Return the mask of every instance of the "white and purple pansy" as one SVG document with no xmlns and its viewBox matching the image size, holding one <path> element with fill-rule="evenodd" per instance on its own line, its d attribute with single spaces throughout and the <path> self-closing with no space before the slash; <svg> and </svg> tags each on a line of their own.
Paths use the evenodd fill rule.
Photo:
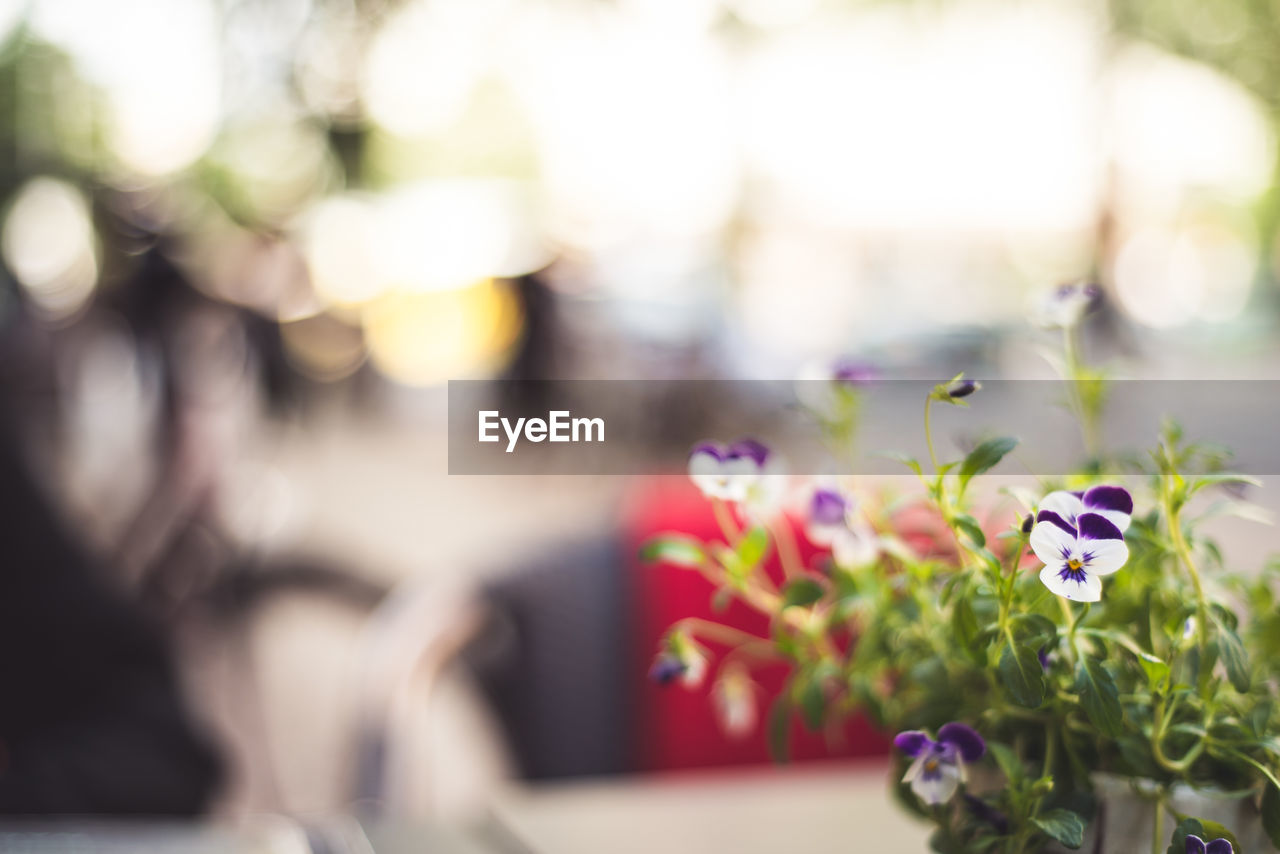
<svg viewBox="0 0 1280 854">
<path fill-rule="evenodd" d="M 840 420 L 856 413 L 859 393 L 875 383 L 883 374 L 871 363 L 846 357 L 832 361 L 821 361 L 809 363 L 802 368 L 797 378 L 796 395 L 800 402 L 822 418 L 829 420 Z"/>
<path fill-rule="evenodd" d="M 879 554 L 880 548 L 875 532 L 858 514 L 857 502 L 855 498 L 832 486 L 818 485 L 812 491 L 807 512 L 806 536 L 814 545 L 830 548 L 835 562 L 842 567 L 856 567 L 870 562 Z"/>
<path fill-rule="evenodd" d="M 1055 491 L 1044 497 L 1039 504 L 1038 510 L 1054 512 L 1070 525 L 1075 526 L 1078 516 L 1087 513 L 1101 515 L 1123 532 L 1129 527 L 1134 504 L 1130 493 L 1122 487 L 1107 485 L 1098 485 L 1084 491 Z"/>
<path fill-rule="evenodd" d="M 1233 846 L 1228 839 L 1220 837 L 1206 843 L 1202 838 L 1193 834 L 1186 836 L 1185 845 L 1185 854 L 1234 854 Z"/>
<path fill-rule="evenodd" d="M 877 367 L 870 363 L 847 358 L 842 358 L 835 361 L 830 368 L 830 378 L 833 383 L 848 387 L 862 387 L 870 384 L 881 377 Z"/>
<path fill-rule="evenodd" d="M 1045 565 L 1040 574 L 1040 579 L 1053 593 L 1074 601 L 1093 602 L 1101 598 L 1101 577 L 1116 572 L 1127 562 L 1129 552 L 1120 529 L 1103 515 L 1090 512 L 1080 514 L 1073 525 L 1053 510 L 1041 510 L 1029 539 L 1032 550 Z"/>
<path fill-rule="evenodd" d="M 699 687 L 705 678 L 707 666 L 706 659 L 699 653 L 683 644 L 672 644 L 660 652 L 655 659 L 649 671 L 649 679 L 660 685 L 667 685 L 678 680 L 684 687 L 692 689 Z"/>
<path fill-rule="evenodd" d="M 761 477 L 770 461 L 772 455 L 766 446 L 754 439 L 742 439 L 726 446 L 713 442 L 701 442 L 692 449 L 689 459 L 688 470 L 691 480 L 707 497 L 730 501 L 741 501 L 746 498 L 750 489 Z"/>
<path fill-rule="evenodd" d="M 1038 310 L 1036 319 L 1039 325 L 1045 328 L 1069 328 L 1074 326 L 1088 313 L 1098 306 L 1102 297 L 1102 290 L 1097 284 L 1086 282 L 1078 282 L 1059 286 L 1050 292 Z"/>
<path fill-rule="evenodd" d="M 981 736 L 969 726 L 958 722 L 951 722 L 940 727 L 936 741 L 926 733 L 916 730 L 899 733 L 894 740 L 895 746 L 906 756 L 913 759 L 902 779 L 923 802 L 930 805 L 944 803 L 952 797 L 960 783 L 966 780 L 965 764 L 977 761 L 985 754 L 986 746 Z"/>
</svg>

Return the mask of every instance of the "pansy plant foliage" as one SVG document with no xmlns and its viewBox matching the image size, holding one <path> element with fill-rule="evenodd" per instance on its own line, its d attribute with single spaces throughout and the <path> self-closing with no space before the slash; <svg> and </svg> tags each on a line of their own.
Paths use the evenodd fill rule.
<svg viewBox="0 0 1280 854">
<path fill-rule="evenodd" d="M 1164 429 L 1147 464 L 1110 466 L 1090 447 L 1087 471 L 1029 497 L 1022 513 L 981 479 L 1017 445 L 1001 435 L 979 443 L 960 459 L 944 459 L 934 444 L 929 413 L 935 404 L 981 409 L 982 385 L 959 375 L 932 388 L 924 402 L 925 461 L 899 456 L 921 484 L 915 494 L 888 494 L 885 484 L 820 481 L 780 502 L 787 482 L 776 454 L 757 440 L 699 444 L 691 453 L 688 473 L 715 508 L 721 534 L 705 542 L 674 531 L 645 544 L 644 558 L 703 575 L 716 605 L 735 599 L 769 618 L 770 633 L 758 636 L 712 620 L 684 619 L 671 628 L 654 661 L 652 679 L 673 689 L 706 691 L 726 731 L 740 737 L 759 722 L 775 753 L 785 757 L 793 718 L 819 732 L 849 714 L 861 714 L 895 737 L 896 790 L 904 806 L 935 823 L 934 850 L 962 854 L 1033 852 L 1052 846 L 1078 847 L 1097 830 L 1099 773 L 1140 781 L 1159 803 L 1151 833 L 1172 852 L 1227 853 L 1237 839 L 1263 839 L 1280 851 L 1280 562 L 1261 574 L 1231 573 L 1225 551 L 1206 535 L 1201 516 L 1237 501 L 1244 477 L 1224 472 L 1221 452 L 1186 441 L 1173 424 Z M 1087 405 L 1073 407 L 1082 420 L 1095 418 L 1101 372 L 1084 367 L 1072 333 L 1099 297 L 1093 286 L 1070 286 L 1051 297 L 1053 327 L 1064 331 L 1066 385 L 1089 383 Z M 1257 815 L 1257 828 L 1227 828 L 1177 812 L 1173 794 L 1188 786 L 1232 793 Z M 781 694 L 770 699 L 749 677 L 750 669 L 787 663 L 791 675 Z M 934 542 L 903 546 L 923 515 L 936 519 Z M 831 436 L 844 439 L 851 430 L 828 411 L 819 419 Z M 803 561 L 800 536 L 828 554 Z M 1170 841 L 1167 818 L 1187 819 Z"/>
</svg>

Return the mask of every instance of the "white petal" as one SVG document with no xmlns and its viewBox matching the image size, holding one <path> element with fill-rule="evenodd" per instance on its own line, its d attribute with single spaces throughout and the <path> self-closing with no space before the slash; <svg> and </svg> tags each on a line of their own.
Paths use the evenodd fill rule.
<svg viewBox="0 0 1280 854">
<path fill-rule="evenodd" d="M 751 487 L 759 479 L 759 470 L 754 461 L 748 458 L 735 459 L 722 462 L 710 453 L 696 453 L 690 456 L 689 467 L 689 475 L 694 484 L 707 496 L 735 502 L 743 500 Z"/>
<path fill-rule="evenodd" d="M 1069 523 L 1074 524 L 1074 519 L 1084 511 L 1084 506 L 1082 500 L 1070 492 L 1064 491 L 1055 491 L 1045 496 L 1038 506 L 1037 510 L 1046 510 L 1056 513 Z"/>
<path fill-rule="evenodd" d="M 722 475 L 722 462 L 710 453 L 695 453 L 690 458 L 688 466 L 688 473 L 693 483 L 706 495 L 711 497 L 724 498 L 723 493 L 727 484 Z"/>
<path fill-rule="evenodd" d="M 849 568 L 863 566 L 874 560 L 878 553 L 878 547 L 873 533 L 869 531 L 856 531 L 845 528 L 833 539 L 832 546 L 833 557 L 839 566 Z"/>
<path fill-rule="evenodd" d="M 928 755 L 928 751 L 924 750 L 918 755 L 908 768 L 902 779 L 903 783 L 910 783 L 918 777 L 923 767 L 923 765 Z"/>
<path fill-rule="evenodd" d="M 1090 574 L 1101 576 L 1108 575 L 1120 569 L 1128 560 L 1129 553 L 1126 543 L 1122 540 L 1105 539 L 1107 540 L 1086 540 L 1081 543 L 1082 550 L 1088 558 L 1084 566 Z"/>
<path fill-rule="evenodd" d="M 1073 601 L 1088 602 L 1098 601 L 1101 597 L 1101 580 L 1097 575 L 1086 571 L 1084 575 L 1084 580 L 1079 582 L 1061 577 L 1062 561 L 1060 560 L 1052 564 L 1046 565 L 1040 573 L 1040 579 L 1051 592 Z"/>
<path fill-rule="evenodd" d="M 806 527 L 806 537 L 814 546 L 825 547 L 830 546 L 841 532 L 847 530 L 843 524 L 822 524 L 810 522 Z"/>
<path fill-rule="evenodd" d="M 707 672 L 707 662 L 702 656 L 695 653 L 691 657 L 680 680 L 683 687 L 690 689 L 695 689 L 701 686 Z"/>
<path fill-rule="evenodd" d="M 928 804 L 938 804 L 946 802 L 954 795 L 959 783 L 959 770 L 953 765 L 945 764 L 940 767 L 938 776 L 932 779 L 928 779 L 922 774 L 911 781 L 911 789 L 922 801 Z"/>
<path fill-rule="evenodd" d="M 1076 547 L 1076 538 L 1074 534 L 1066 531 L 1056 524 L 1049 521 L 1042 521 L 1036 523 L 1032 530 L 1029 540 L 1032 549 L 1038 558 L 1047 565 L 1056 565 L 1062 561 L 1064 553 L 1070 554 Z"/>
<path fill-rule="evenodd" d="M 1091 509 L 1087 511 L 1102 516 L 1112 523 L 1123 533 L 1129 527 L 1131 519 L 1130 515 L 1118 510 Z"/>
<path fill-rule="evenodd" d="M 748 479 L 743 498 L 755 516 L 767 516 L 775 512 L 782 504 L 787 492 L 789 478 L 781 474 L 763 474 L 753 479 Z"/>
</svg>

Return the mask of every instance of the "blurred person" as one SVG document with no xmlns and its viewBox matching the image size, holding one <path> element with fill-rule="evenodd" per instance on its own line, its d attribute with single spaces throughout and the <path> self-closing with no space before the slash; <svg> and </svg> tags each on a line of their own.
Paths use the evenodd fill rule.
<svg viewBox="0 0 1280 854">
<path fill-rule="evenodd" d="M 160 631 L 115 587 L 63 524 L 28 466 L 20 449 L 11 403 L 0 397 L 0 660 L 0 813 L 10 815 L 72 813 L 194 816 L 204 810 L 220 779 L 220 765 L 214 750 L 192 726 L 182 702 L 175 673 Z"/>
</svg>

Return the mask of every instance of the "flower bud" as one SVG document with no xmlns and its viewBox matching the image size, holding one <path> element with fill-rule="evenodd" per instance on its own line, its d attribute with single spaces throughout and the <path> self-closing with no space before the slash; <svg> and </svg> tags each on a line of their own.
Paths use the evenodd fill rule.
<svg viewBox="0 0 1280 854">
<path fill-rule="evenodd" d="M 957 400 L 965 398 L 971 395 L 981 389 L 981 384 L 973 380 L 960 380 L 948 385 L 946 392 L 948 397 L 953 400 Z"/>
</svg>

